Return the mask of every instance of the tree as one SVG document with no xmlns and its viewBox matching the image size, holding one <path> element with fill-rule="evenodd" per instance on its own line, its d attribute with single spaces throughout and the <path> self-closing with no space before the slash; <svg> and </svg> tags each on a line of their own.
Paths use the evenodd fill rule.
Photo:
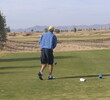
<svg viewBox="0 0 110 100">
<path fill-rule="evenodd" d="M 34 32 L 34 29 L 31 29 L 31 32 Z"/>
<path fill-rule="evenodd" d="M 1 12 L 0 13 L 0 49 L 3 49 L 4 45 L 4 42 L 6 42 L 6 26 L 5 21 L 6 23 L 5 18 Z"/>
<path fill-rule="evenodd" d="M 48 32 L 48 28 L 45 28 L 44 31 L 47 32 Z"/>
<path fill-rule="evenodd" d="M 1 12 L 0 13 L 0 42 L 6 42 L 6 22 L 5 18 Z"/>
<path fill-rule="evenodd" d="M 93 28 L 94 32 L 96 29 L 97 28 Z"/>
<path fill-rule="evenodd" d="M 6 28 L 6 32 L 11 32 L 11 30 L 9 26 Z"/>
<path fill-rule="evenodd" d="M 76 30 L 78 29 L 74 28 L 74 32 L 78 31 Z"/>
<path fill-rule="evenodd" d="M 60 30 L 59 29 L 55 29 L 56 34 L 57 33 L 60 33 Z"/>
</svg>

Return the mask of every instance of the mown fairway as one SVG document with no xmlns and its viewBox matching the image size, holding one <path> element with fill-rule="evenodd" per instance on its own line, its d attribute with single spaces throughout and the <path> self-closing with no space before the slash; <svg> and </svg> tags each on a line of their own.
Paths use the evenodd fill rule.
<svg viewBox="0 0 110 100">
<path fill-rule="evenodd" d="M 5 55 L 6 56 L 0 58 L 0 100 L 109 100 L 110 98 L 110 50 L 97 50 L 95 51 L 84 51 L 64 52 L 59 52 L 55 53 L 55 60 L 58 64 L 55 66 L 53 74 L 56 78 L 57 79 L 51 80 L 47 80 L 48 72 L 48 66 L 46 69 L 43 74 L 44 81 L 39 80 L 37 74 L 40 68 L 40 63 L 39 59 L 40 53 L 16 53 Z M 80 82 L 79 79 L 81 78 L 85 78 L 88 80 L 85 82 Z M 104 74 L 103 79 L 99 79 L 98 76 L 100 74 Z"/>
</svg>

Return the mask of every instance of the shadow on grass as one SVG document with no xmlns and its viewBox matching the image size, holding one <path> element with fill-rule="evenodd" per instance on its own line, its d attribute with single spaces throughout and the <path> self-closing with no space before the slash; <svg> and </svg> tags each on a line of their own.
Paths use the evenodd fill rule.
<svg viewBox="0 0 110 100">
<path fill-rule="evenodd" d="M 26 61 L 35 60 L 39 60 L 41 58 L 35 57 L 33 58 L 17 58 L 5 59 L 0 59 L 0 62 L 7 62 L 20 61 Z"/>
<path fill-rule="evenodd" d="M 75 78 L 79 78 L 92 77 L 98 77 L 100 75 L 85 75 L 83 76 L 73 76 L 63 77 L 55 78 L 58 79 L 62 79 Z M 110 76 L 110 74 L 101 74 L 104 76 Z"/>
<path fill-rule="evenodd" d="M 20 73 L 22 72 L 0 72 L 0 74 L 11 74 Z"/>
<path fill-rule="evenodd" d="M 0 59 L 0 62 L 8 62 L 21 61 L 25 61 L 36 60 L 40 60 L 40 57 L 34 57 L 32 58 L 16 58 L 4 59 Z M 56 56 L 55 59 L 62 59 L 75 58 L 74 56 Z"/>
<path fill-rule="evenodd" d="M 65 59 L 72 58 L 76 58 L 76 56 L 55 56 L 55 59 Z"/>
<path fill-rule="evenodd" d="M 35 68 L 40 66 L 41 65 L 37 66 L 21 66 L 9 67 L 0 67 L 0 70 L 11 69 L 19 69 L 24 68 L 22 69 L 27 68 Z"/>
</svg>

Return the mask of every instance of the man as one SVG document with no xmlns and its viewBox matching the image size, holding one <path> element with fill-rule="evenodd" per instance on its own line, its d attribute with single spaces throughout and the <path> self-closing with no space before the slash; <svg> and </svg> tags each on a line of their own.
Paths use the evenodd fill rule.
<svg viewBox="0 0 110 100">
<path fill-rule="evenodd" d="M 48 79 L 52 79 L 56 78 L 52 76 L 53 66 L 54 61 L 53 50 L 56 46 L 57 44 L 57 37 L 53 34 L 54 28 L 55 27 L 51 26 L 48 28 L 48 32 L 44 33 L 41 37 L 39 41 L 40 46 L 41 50 L 41 63 L 42 65 L 39 73 L 38 74 L 40 80 L 43 80 L 42 75 L 43 72 L 47 65 L 48 63 L 49 67 L 49 74 Z"/>
</svg>

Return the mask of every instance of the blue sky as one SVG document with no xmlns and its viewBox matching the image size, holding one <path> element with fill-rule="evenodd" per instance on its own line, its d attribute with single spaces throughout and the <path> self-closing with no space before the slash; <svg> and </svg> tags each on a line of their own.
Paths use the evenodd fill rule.
<svg viewBox="0 0 110 100">
<path fill-rule="evenodd" d="M 84 25 L 101 24 L 105 24 L 110 23 L 110 0 L 0 0 L 0 9 L 6 17 L 6 21 L 7 25 L 14 29 L 19 28 L 25 28 L 37 25 L 53 25 L 57 26 L 62 25 Z"/>
</svg>

